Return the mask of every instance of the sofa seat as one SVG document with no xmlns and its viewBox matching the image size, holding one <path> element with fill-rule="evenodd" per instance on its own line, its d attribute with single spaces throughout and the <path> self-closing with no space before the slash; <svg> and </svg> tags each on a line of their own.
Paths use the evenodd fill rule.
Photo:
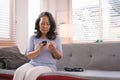
<svg viewBox="0 0 120 80">
<path fill-rule="evenodd" d="M 10 70 L 4 69 L 0 69 L 0 80 L 12 80 L 13 79 L 13 75 L 15 71 L 16 70 Z"/>
<path fill-rule="evenodd" d="M 39 80 L 59 80 L 57 79 L 62 80 L 86 80 L 88 79 L 78 78 L 77 78 L 69 76 L 61 75 L 63 76 L 59 75 L 44 75 L 46 76 L 42 75 L 44 76 L 40 76 L 36 79 Z M 0 80 L 13 80 L 13 74 L 0 74 Z"/>
<path fill-rule="evenodd" d="M 64 72 L 64 73 L 70 74 L 84 78 L 90 80 L 120 80 L 120 72 L 118 71 L 108 71 L 94 70 L 85 70 L 82 72 Z M 62 74 L 63 74 L 63 73 L 62 72 Z"/>
<path fill-rule="evenodd" d="M 13 74 L 0 74 L 0 80 L 13 80 Z"/>
<path fill-rule="evenodd" d="M 63 80 L 120 80 L 120 71 L 104 71 L 98 70 L 100 71 L 96 70 L 85 70 L 82 72 L 73 72 L 59 71 L 54 72 L 44 73 L 37 78 L 37 80 L 48 80 L 46 79 L 53 80 L 58 80 L 56 79 Z M 2 79 L 5 80 L 12 80 L 13 79 L 13 75 L 15 70 L 10 70 L 0 69 L 0 80 Z"/>
<path fill-rule="evenodd" d="M 74 73 L 72 74 L 68 73 L 70 72 L 60 71 L 57 71 L 55 72 L 44 73 L 42 74 L 35 80 L 59 80 L 57 79 L 62 80 L 89 80 L 82 77 L 74 75 Z M 0 69 L 0 80 L 13 80 L 13 78 L 15 70 L 6 70 Z"/>
<path fill-rule="evenodd" d="M 94 70 L 85 70 L 82 72 L 74 72 L 60 71 L 45 73 L 41 74 L 37 79 L 38 80 L 49 80 L 47 79 L 52 80 L 59 80 L 57 79 L 62 80 L 120 80 L 120 72 L 118 71 L 108 71 Z M 4 73 L 2 74 L 1 72 L 0 76 L 1 78 L 0 79 L 3 78 L 5 79 L 3 80 L 12 80 L 13 76 L 13 74 L 14 70 L 7 70 L 9 71 L 5 71 L 9 73 Z"/>
<path fill-rule="evenodd" d="M 62 79 L 59 78 L 60 76 L 65 77 L 71 77 L 72 80 L 84 79 L 85 80 L 120 80 L 120 72 L 118 71 L 105 71 L 91 70 L 85 70 L 82 72 L 73 72 L 59 71 L 53 72 L 45 73 L 41 75 L 40 75 L 39 79 L 41 76 L 46 76 L 50 78 L 51 75 L 53 79 L 54 78 L 55 78 L 55 75 L 57 79 L 55 79 L 56 80 L 58 79 L 59 80 L 65 80 L 61 78 Z M 70 79 L 65 79 L 68 80 Z M 40 78 L 39 80 L 41 80 Z"/>
<path fill-rule="evenodd" d="M 65 76 L 57 76 L 51 75 L 53 76 L 42 76 L 37 79 L 38 80 L 59 80 L 57 79 L 62 80 L 86 80 L 88 79 L 77 78 Z"/>
</svg>

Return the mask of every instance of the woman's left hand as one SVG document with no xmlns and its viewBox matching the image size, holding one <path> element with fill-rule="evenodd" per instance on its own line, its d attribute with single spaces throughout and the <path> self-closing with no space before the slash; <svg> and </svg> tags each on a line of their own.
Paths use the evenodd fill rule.
<svg viewBox="0 0 120 80">
<path fill-rule="evenodd" d="M 56 49 L 56 44 L 54 42 L 50 42 L 48 45 L 48 48 L 52 51 Z"/>
<path fill-rule="evenodd" d="M 59 59 L 61 58 L 61 54 L 60 53 L 56 48 L 56 44 L 54 42 L 50 42 L 48 45 L 48 47 L 51 51 L 54 58 Z"/>
</svg>

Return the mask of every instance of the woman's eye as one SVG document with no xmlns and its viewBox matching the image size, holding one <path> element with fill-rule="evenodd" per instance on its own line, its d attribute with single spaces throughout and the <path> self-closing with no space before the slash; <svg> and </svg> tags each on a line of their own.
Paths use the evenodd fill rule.
<svg viewBox="0 0 120 80">
<path fill-rule="evenodd" d="M 45 23 L 41 23 L 41 25 L 45 25 Z"/>
<path fill-rule="evenodd" d="M 51 25 L 49 23 L 46 25 Z"/>
<path fill-rule="evenodd" d="M 51 25 L 48 23 L 42 23 L 39 25 Z"/>
</svg>

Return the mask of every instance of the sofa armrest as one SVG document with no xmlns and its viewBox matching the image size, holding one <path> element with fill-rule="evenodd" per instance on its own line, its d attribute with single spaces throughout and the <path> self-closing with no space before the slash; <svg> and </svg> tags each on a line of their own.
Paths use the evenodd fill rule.
<svg viewBox="0 0 120 80">
<path fill-rule="evenodd" d="M 41 74 L 37 79 L 38 80 L 89 80 L 87 79 L 86 79 L 83 77 L 72 74 L 69 74 L 69 72 L 63 71 L 57 71 L 55 72 L 49 72 Z"/>
<path fill-rule="evenodd" d="M 15 70 L 10 70 L 4 69 L 0 69 L 0 80 L 13 80 L 13 78 Z"/>
<path fill-rule="evenodd" d="M 10 75 L 14 74 L 15 70 L 16 69 L 11 70 L 5 69 L 0 69 L 0 74 L 12 74 Z"/>
<path fill-rule="evenodd" d="M 44 78 L 48 78 L 49 77 L 53 79 L 55 78 L 55 80 L 59 79 L 58 80 L 60 79 L 61 80 L 65 80 L 63 79 L 62 78 L 71 78 L 73 80 L 82 80 L 80 79 L 87 80 L 120 80 L 120 75 L 119 77 L 120 73 L 119 71 L 106 71 L 92 70 L 86 70 L 82 72 L 72 72 L 60 71 L 52 72 L 44 73 L 39 76 L 37 80 L 41 80 L 42 79 L 38 79 L 43 76 Z M 61 79 L 59 77 L 62 77 Z M 68 80 L 70 79 L 65 79 Z"/>
</svg>

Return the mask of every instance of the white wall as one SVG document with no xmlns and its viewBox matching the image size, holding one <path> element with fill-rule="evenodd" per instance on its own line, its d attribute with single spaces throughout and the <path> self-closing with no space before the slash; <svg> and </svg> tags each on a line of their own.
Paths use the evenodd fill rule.
<svg viewBox="0 0 120 80">
<path fill-rule="evenodd" d="M 16 8 L 15 6 L 15 12 L 16 16 L 15 14 L 16 22 L 16 34 L 17 44 L 23 54 L 25 51 L 28 37 L 28 1 L 26 0 L 16 0 L 15 4 Z"/>
<path fill-rule="evenodd" d="M 28 35 L 30 29 L 29 28 L 28 26 L 29 20 L 28 21 L 29 17 L 28 11 L 29 13 L 28 2 L 30 0 L 16 0 L 16 4 L 15 2 L 16 8 L 15 7 L 16 12 L 15 10 L 16 14 L 16 18 L 15 16 L 16 20 L 16 30 L 17 30 L 16 32 L 17 44 L 20 49 L 20 50 L 24 55 L 25 49 L 26 51 L 29 35 L 29 33 Z M 69 10 L 68 5 L 69 0 L 43 0 L 44 4 L 43 2 L 43 6 L 42 11 L 48 11 L 52 13 L 55 18 L 57 22 L 58 23 L 64 21 L 65 23 L 69 23 L 68 16 L 69 18 L 68 13 Z"/>
</svg>

